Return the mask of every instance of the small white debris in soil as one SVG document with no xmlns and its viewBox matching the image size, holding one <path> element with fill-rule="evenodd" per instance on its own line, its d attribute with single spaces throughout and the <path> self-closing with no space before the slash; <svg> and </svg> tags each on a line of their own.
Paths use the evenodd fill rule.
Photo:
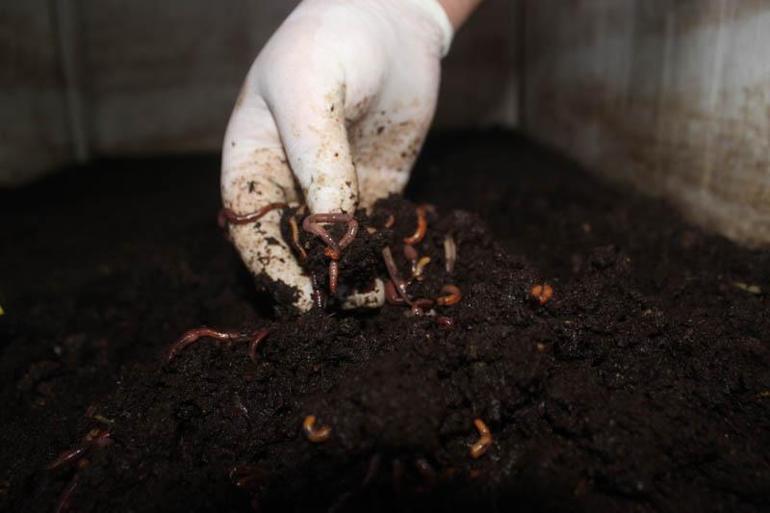
<svg viewBox="0 0 770 513">
<path fill-rule="evenodd" d="M 743 282 L 733 282 L 734 286 L 751 294 L 758 295 L 762 294 L 762 289 L 758 285 L 752 284 L 747 284 Z"/>
</svg>

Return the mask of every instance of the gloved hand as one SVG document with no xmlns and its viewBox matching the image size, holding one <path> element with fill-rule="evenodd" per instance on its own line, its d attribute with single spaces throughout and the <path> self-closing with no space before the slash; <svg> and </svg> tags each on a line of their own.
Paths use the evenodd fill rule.
<svg viewBox="0 0 770 513">
<path fill-rule="evenodd" d="M 272 203 L 306 203 L 310 213 L 353 213 L 358 206 L 369 207 L 377 200 L 403 190 L 434 114 L 439 82 L 441 57 L 447 53 L 454 30 L 447 15 L 437 0 L 305 0 L 294 10 L 262 50 L 248 74 L 231 117 L 223 145 L 221 188 L 224 206 L 239 215 L 254 213 Z M 271 210 L 256 222 L 229 226 L 231 238 L 251 272 L 296 290 L 292 303 L 302 311 L 312 308 L 312 286 L 281 235 L 279 225 L 281 209 Z M 380 290 L 374 302 L 382 302 Z"/>
</svg>

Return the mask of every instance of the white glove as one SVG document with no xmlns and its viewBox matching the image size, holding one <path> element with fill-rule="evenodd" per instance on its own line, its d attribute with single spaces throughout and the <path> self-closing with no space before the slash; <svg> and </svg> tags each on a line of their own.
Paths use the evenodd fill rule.
<svg viewBox="0 0 770 513">
<path fill-rule="evenodd" d="M 255 212 L 271 203 L 306 203 L 311 213 L 353 213 L 358 206 L 370 207 L 376 200 L 403 191 L 434 114 L 439 82 L 441 57 L 447 53 L 453 32 L 449 19 L 437 0 L 305 0 L 294 10 L 261 51 L 248 74 L 230 120 L 224 142 L 221 185 L 224 206 L 241 215 Z M 234 243 L 251 272 L 297 289 L 294 305 L 304 312 L 312 307 L 312 285 L 279 232 L 280 210 L 272 210 L 254 223 L 229 226 Z"/>
</svg>

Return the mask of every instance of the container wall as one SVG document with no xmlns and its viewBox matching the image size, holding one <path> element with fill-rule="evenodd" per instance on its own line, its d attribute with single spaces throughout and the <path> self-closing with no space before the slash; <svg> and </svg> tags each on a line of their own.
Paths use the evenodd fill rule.
<svg viewBox="0 0 770 513">
<path fill-rule="evenodd" d="M 7 137 L 0 139 L 0 186 L 31 179 L 41 171 L 79 156 L 84 159 L 96 156 L 132 155 L 218 151 L 229 114 L 246 72 L 256 54 L 297 2 L 284 0 L 251 0 L 160 2 L 153 0 L 56 0 L 26 0 L 0 10 L 13 12 L 0 18 L 1 36 L 9 38 L 12 47 L 1 50 L 9 55 L 16 67 L 0 70 L 0 103 L 12 109 L 13 122 L 4 128 Z M 465 30 L 456 36 L 451 54 L 445 61 L 442 91 L 436 127 L 464 127 L 515 122 L 517 101 L 515 82 L 516 42 L 512 4 L 507 0 L 488 0 Z"/>
<path fill-rule="evenodd" d="M 58 50 L 55 18 L 47 0 L 26 0 L 14 2 L 3 2 L 0 6 L 0 92 L 0 111 L 2 118 L 0 125 L 0 186 L 34 178 L 52 166 L 74 157 L 63 76 Z"/>
<path fill-rule="evenodd" d="M 592 1 L 526 0 L 525 7 L 523 124 L 527 132 L 581 161 L 585 166 L 615 180 L 634 184 L 644 191 L 666 197 L 683 208 L 697 222 L 712 227 L 734 239 L 751 243 L 770 243 L 770 6 L 770 2 L 757 0 L 596 0 Z"/>
</svg>

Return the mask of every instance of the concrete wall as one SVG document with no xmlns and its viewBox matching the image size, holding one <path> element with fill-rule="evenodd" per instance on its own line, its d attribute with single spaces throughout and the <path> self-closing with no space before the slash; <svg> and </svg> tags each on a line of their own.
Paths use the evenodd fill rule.
<svg viewBox="0 0 770 513">
<path fill-rule="evenodd" d="M 525 44 L 523 123 L 525 130 L 615 181 L 630 182 L 645 191 L 669 198 L 699 223 L 712 227 L 732 238 L 749 243 L 770 243 L 770 28 L 770 2 L 758 0 L 525 0 L 526 25 Z"/>
<path fill-rule="evenodd" d="M 78 158 L 113 155 L 219 151 L 224 128 L 246 71 L 264 43 L 297 2 L 284 0 L 251 0 L 160 2 L 149 0 L 23 0 L 0 8 L 0 38 L 4 39 L 0 55 L 12 65 L 0 67 L 0 107 L 11 119 L 0 127 L 0 186 L 28 181 L 56 165 Z M 475 126 L 501 122 L 514 123 L 516 115 L 515 59 L 516 51 L 513 11 L 508 0 L 488 0 L 469 27 L 456 37 L 452 52 L 445 62 L 444 80 L 436 127 Z"/>
<path fill-rule="evenodd" d="M 72 157 L 72 141 L 69 123 L 69 114 L 66 108 L 66 90 L 63 86 L 62 73 L 57 43 L 56 21 L 49 9 L 49 0 L 27 0 L 16 2 L 2 2 L 0 8 L 0 185 L 31 179 L 41 172 Z"/>
</svg>

